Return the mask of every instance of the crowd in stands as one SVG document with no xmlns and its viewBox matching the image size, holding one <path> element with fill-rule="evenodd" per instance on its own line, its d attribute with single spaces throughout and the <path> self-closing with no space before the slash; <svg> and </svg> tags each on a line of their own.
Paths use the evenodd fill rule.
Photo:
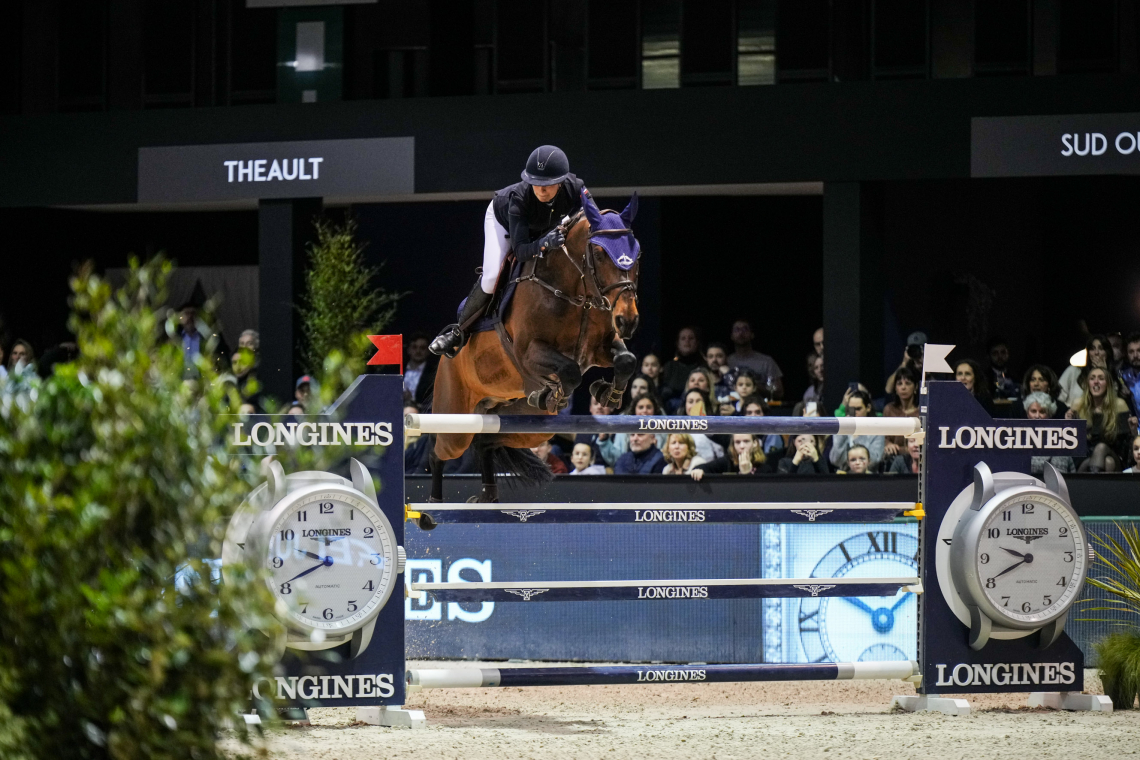
<svg viewBox="0 0 1140 760">
<path fill-rule="evenodd" d="M 926 335 L 916 332 L 909 336 L 899 365 L 881 386 L 848 379 L 839 407 L 827 410 L 824 399 L 825 359 L 823 328 L 814 331 L 805 362 L 806 387 L 801 393 L 787 394 L 784 374 L 774 358 L 755 349 L 753 327 L 742 319 L 731 326 L 730 341 L 702 344 L 697 328 L 680 329 L 672 356 L 644 355 L 618 413 L 632 415 L 740 416 L 917 416 Z M 922 446 L 901 436 L 847 435 L 821 436 L 662 434 L 559 435 L 533 451 L 557 474 L 577 475 L 616 474 L 684 475 L 700 481 L 706 474 L 767 475 L 918 473 Z M 968 357 L 952 362 L 955 376 L 993 418 L 1084 419 L 1087 431 L 1087 456 L 1048 458 L 1061 472 L 1140 472 L 1140 438 L 1137 434 L 1137 400 L 1140 396 L 1140 333 L 1090 336 L 1083 351 L 1059 375 L 1047 365 L 1035 364 L 1015 375 L 1008 346 L 1003 340 L 992 340 L 982 363 Z M 244 390 L 258 372 L 259 335 L 253 330 L 242 331 L 236 352 L 230 352 L 200 317 L 193 304 L 179 308 L 177 329 L 169 337 L 191 358 L 213 344 L 225 380 Z M 71 361 L 78 354 L 74 342 L 51 347 L 39 357 L 26 339 L 4 341 L 0 335 L 0 385 L 34 375 L 47 377 L 57 363 Z M 438 360 L 428 353 L 428 335 L 416 333 L 407 337 L 404 382 L 406 411 L 428 411 Z M 315 379 L 305 375 L 297 378 L 286 414 L 314 413 L 318 396 Z M 427 472 L 428 440 L 409 434 L 405 443 L 405 472 Z M 446 463 L 445 472 L 479 472 L 470 455 Z M 258 391 L 243 397 L 242 413 L 266 412 Z M 602 416 L 612 412 L 591 400 L 589 413 Z M 1033 459 L 1033 471 L 1039 475 L 1047 458 Z M 185 362 L 187 380 L 195 374 L 194 361 Z"/>
<path fill-rule="evenodd" d="M 755 336 L 749 323 L 740 320 L 732 326 L 730 343 L 701 343 L 698 330 L 689 326 L 679 331 L 672 357 L 642 356 L 639 373 L 631 380 L 624 406 L 614 413 L 633 415 L 746 416 L 760 415 L 917 417 L 926 336 L 918 331 L 909 336 L 900 363 L 883 385 L 849 380 L 837 409 L 826 409 L 823 395 L 825 358 L 823 328 L 814 331 L 805 363 L 806 389 L 799 395 L 786 394 L 785 377 L 775 359 L 753 348 Z M 739 474 L 743 475 L 916 474 L 923 458 L 921 444 L 901 436 L 855 435 L 820 436 L 664 434 L 559 435 L 533 451 L 557 474 L 685 475 L 699 481 L 707 474 Z M 1137 434 L 1137 399 L 1140 395 L 1140 333 L 1128 337 L 1092 335 L 1082 356 L 1060 374 L 1040 363 L 1015 376 L 1007 343 L 991 340 L 984 362 L 965 357 L 951 363 L 955 376 L 993 418 L 1086 420 L 1088 453 L 1081 457 L 1034 457 L 1032 470 L 1040 476 L 1047 460 L 1063 472 L 1139 472 L 1140 438 Z M 406 472 L 427 471 L 427 441 L 410 437 L 406 450 Z M 424 410 L 422 387 L 404 377 L 408 411 Z M 409 342 L 409 362 L 430 366 L 425 337 Z M 476 462 L 456 460 L 447 463 L 445 472 L 478 472 Z M 591 415 L 612 413 L 591 400 Z"/>
</svg>

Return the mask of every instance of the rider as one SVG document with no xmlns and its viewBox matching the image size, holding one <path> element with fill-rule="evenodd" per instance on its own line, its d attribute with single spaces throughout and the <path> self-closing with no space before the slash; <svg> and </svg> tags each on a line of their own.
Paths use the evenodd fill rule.
<svg viewBox="0 0 1140 760">
<path fill-rule="evenodd" d="M 467 341 L 466 330 L 477 320 L 493 296 L 504 260 L 511 250 L 521 263 L 562 247 L 565 241 L 564 232 L 557 227 L 563 218 L 574 214 L 581 208 L 583 192 L 589 197 L 583 182 L 570 172 L 568 160 L 564 152 L 555 146 L 545 145 L 532 151 L 522 174 L 522 181 L 499 190 L 487 208 L 484 223 L 485 238 L 482 273 L 463 306 L 457 323 L 448 326 L 434 339 L 429 348 L 432 353 L 453 358 Z"/>
</svg>

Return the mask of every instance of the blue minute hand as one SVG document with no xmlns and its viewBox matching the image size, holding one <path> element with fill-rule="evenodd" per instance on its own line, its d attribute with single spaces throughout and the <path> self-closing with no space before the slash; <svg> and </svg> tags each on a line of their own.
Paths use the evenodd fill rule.
<svg viewBox="0 0 1140 760">
<path fill-rule="evenodd" d="M 313 566 L 284 582 L 289 583 L 309 574 L 324 566 L 331 566 L 332 562 L 330 557 L 326 557 L 321 563 Z"/>
<path fill-rule="evenodd" d="M 855 597 L 841 597 L 847 602 L 870 614 L 874 614 L 874 610 L 861 600 Z"/>
</svg>

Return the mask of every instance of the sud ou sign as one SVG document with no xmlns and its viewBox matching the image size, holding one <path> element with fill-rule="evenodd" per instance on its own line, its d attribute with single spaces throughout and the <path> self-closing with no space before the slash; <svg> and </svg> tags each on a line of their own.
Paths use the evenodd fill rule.
<svg viewBox="0 0 1140 760">
<path fill-rule="evenodd" d="M 1140 132 L 1125 131 L 1118 133 L 1114 139 L 1100 132 L 1070 133 L 1064 133 L 1061 137 L 1062 148 L 1060 154 L 1064 156 L 1097 156 L 1104 155 L 1109 149 L 1110 142 L 1117 153 L 1121 155 L 1129 155 L 1135 153 L 1140 145 Z"/>
<path fill-rule="evenodd" d="M 410 589 L 411 583 L 425 583 L 444 582 L 443 560 L 437 559 L 410 559 L 406 560 L 404 578 L 409 591 L 405 600 L 405 620 L 442 621 L 445 607 L 447 621 L 456 620 L 471 623 L 480 623 L 490 618 L 495 608 L 495 602 L 481 602 L 478 609 L 473 611 L 465 609 L 457 602 L 442 603 L 431 599 L 427 592 L 414 593 Z M 462 558 L 451 563 L 446 569 L 446 582 L 453 583 L 477 581 L 489 583 L 492 579 L 492 560 L 477 560 L 473 558 Z"/>
</svg>

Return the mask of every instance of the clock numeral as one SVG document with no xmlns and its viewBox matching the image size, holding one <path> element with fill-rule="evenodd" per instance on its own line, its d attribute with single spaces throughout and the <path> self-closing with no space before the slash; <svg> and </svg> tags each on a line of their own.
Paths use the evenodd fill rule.
<svg viewBox="0 0 1140 760">
<path fill-rule="evenodd" d="M 1012 517 L 1012 513 L 1011 510 L 1004 510 L 1002 513 L 1002 521 L 1011 521 Z"/>
<path fill-rule="evenodd" d="M 1058 535 L 1062 537 L 1067 537 L 1069 534 L 1069 528 L 1063 526 L 1058 529 Z"/>
<path fill-rule="evenodd" d="M 374 583 L 372 580 L 368 580 L 362 588 L 365 590 L 374 591 Z"/>
<path fill-rule="evenodd" d="M 331 620 L 333 617 L 333 611 L 331 608 L 327 608 L 322 612 L 322 617 L 326 620 Z"/>
<path fill-rule="evenodd" d="M 1027 613 L 1031 612 L 1032 608 L 1030 602 L 1024 602 L 1021 609 L 1023 613 Z"/>
<path fill-rule="evenodd" d="M 305 614 L 307 613 L 307 609 L 308 603 L 302 603 L 301 606 L 301 614 Z"/>
<path fill-rule="evenodd" d="M 1053 513 L 1052 510 L 1048 510 L 1047 513 L 1047 520 L 1050 521 Z"/>
<path fill-rule="evenodd" d="M 292 593 L 291 585 L 288 581 L 280 586 L 280 594 L 287 595 Z"/>
<path fill-rule="evenodd" d="M 1034 514 L 1035 505 L 1031 503 L 1022 504 L 1022 514 Z"/>
<path fill-rule="evenodd" d="M 846 562 L 849 562 L 853 559 L 843 542 L 838 543 L 838 547 L 844 556 Z"/>
<path fill-rule="evenodd" d="M 990 560 L 990 556 L 986 553 L 982 553 L 979 557 L 980 564 L 988 564 Z"/>
<path fill-rule="evenodd" d="M 1067 563 L 1072 563 L 1074 560 L 1074 552 L 1070 551 L 1064 552 L 1065 558 L 1063 561 Z"/>
<path fill-rule="evenodd" d="M 374 553 L 370 555 L 376 559 L 370 560 L 370 564 L 375 565 L 380 565 L 381 561 L 380 557 L 382 556 L 378 553 Z"/>
<path fill-rule="evenodd" d="M 1043 602 L 1044 606 L 1047 607 L 1052 605 L 1052 601 L 1051 596 L 1047 595 L 1043 597 L 1044 601 Z"/>
<path fill-rule="evenodd" d="M 354 510 L 352 509 L 350 509 L 350 520 L 353 520 L 354 518 Z"/>
<path fill-rule="evenodd" d="M 1067 586 L 1066 578 L 1062 576 L 1056 585 L 1064 587 L 1065 586 Z"/>
<path fill-rule="evenodd" d="M 872 531 L 867 533 L 868 538 L 871 545 L 870 552 L 884 552 L 897 553 L 897 544 L 898 534 L 892 531 L 886 531 L 876 532 Z M 882 545 L 880 546 L 877 536 L 882 536 Z"/>
<path fill-rule="evenodd" d="M 1000 538 L 1000 529 L 996 528 L 989 528 L 986 535 L 990 538 Z"/>
<path fill-rule="evenodd" d="M 307 521 L 307 511 L 301 511 L 297 513 L 297 521 Z"/>
<path fill-rule="evenodd" d="M 276 569 L 280 569 L 283 565 L 283 559 L 280 557 L 274 557 L 272 560 L 272 566 Z"/>
<path fill-rule="evenodd" d="M 289 541 L 293 540 L 295 535 L 293 530 L 288 529 L 280 531 L 280 539 L 283 541 Z"/>
<path fill-rule="evenodd" d="M 363 536 L 365 539 L 374 538 L 374 529 L 371 527 L 365 527 L 363 532 Z"/>
<path fill-rule="evenodd" d="M 325 502 L 319 504 L 319 514 L 333 514 L 334 509 L 334 505 L 330 502 Z"/>
<path fill-rule="evenodd" d="M 996 578 L 987 578 L 985 583 L 986 587 L 991 589 L 996 587 Z"/>
<path fill-rule="evenodd" d="M 1001 598 L 1003 601 L 1003 607 L 1008 607 L 1011 597 L 1009 596 L 1002 596 Z"/>
<path fill-rule="evenodd" d="M 355 600 L 348 600 L 348 612 L 355 612 L 358 608 Z"/>
</svg>

